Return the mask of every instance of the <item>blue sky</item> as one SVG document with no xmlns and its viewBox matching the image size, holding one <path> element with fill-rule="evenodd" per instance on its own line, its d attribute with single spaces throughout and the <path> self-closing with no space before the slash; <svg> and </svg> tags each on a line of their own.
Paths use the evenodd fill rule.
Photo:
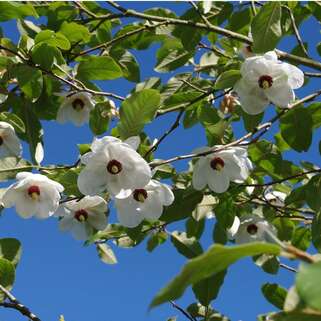
<svg viewBox="0 0 321 321">
<path fill-rule="evenodd" d="M 83 247 L 82 243 L 76 241 L 68 234 L 59 233 L 55 218 L 42 221 L 34 219 L 24 220 L 17 216 L 13 208 L 5 211 L 0 220 L 1 237 L 16 237 L 23 243 L 23 255 L 17 271 L 17 278 L 13 292 L 22 302 L 28 306 L 44 321 L 57 321 L 60 314 L 64 314 L 66 321 L 92 321 L 115 320 L 164 321 L 171 316 L 179 314 L 179 320 L 186 319 L 168 303 L 147 313 L 147 306 L 157 291 L 179 272 L 186 259 L 176 252 L 171 243 L 167 242 L 151 253 L 146 252 L 146 241 L 132 249 L 121 249 L 113 246 L 119 263 L 113 266 L 104 265 L 98 258 L 94 247 Z M 272 306 L 265 301 L 260 291 L 260 286 L 265 282 L 278 283 L 287 288 L 294 282 L 294 275 L 290 272 L 281 270 L 277 276 L 266 274 L 253 264 L 249 258 L 236 264 L 230 268 L 218 299 L 213 303 L 214 307 L 234 320 L 254 321 L 257 314 L 275 310 Z M 77 143 L 90 143 L 93 137 L 87 125 L 80 128 L 68 124 L 62 125 L 51 122 L 43 122 L 44 131 L 45 155 L 44 164 L 61 163 L 72 164 L 78 157 Z M 195 148 L 206 144 L 205 133 L 199 125 L 189 130 L 179 129 L 160 146 L 156 156 L 164 158 L 189 152 Z M 134 52 L 141 65 L 141 80 L 153 76 L 160 76 L 165 82 L 171 75 L 157 74 L 153 69 L 156 61 L 155 53 L 159 45 L 155 44 L 148 51 Z M 308 39 L 311 57 L 319 59 L 315 51 L 319 27 L 317 22 L 312 17 L 302 25 L 301 32 L 304 39 Z M 150 2 L 123 2 L 122 5 L 140 10 L 158 6 L 166 7 L 180 14 L 189 7 L 189 3 L 167 2 L 156 3 Z M 161 117 L 151 125 L 146 126 L 146 130 L 152 139 L 161 136 L 175 118 L 174 114 Z M 308 160 L 319 164 L 318 141 L 315 132 L 313 144 L 308 152 L 300 154 L 293 152 L 286 153 L 286 158 L 295 161 Z M 123 80 L 101 82 L 102 89 L 126 96 L 135 84 Z M 19 36 L 14 22 L 3 24 L 4 35 L 17 41 Z M 4 321 L 24 320 L 15 312 L 0 308 L 0 319 Z M 211 243 L 211 235 L 214 222 L 209 220 L 202 241 L 206 249 Z M 290 51 L 296 44 L 295 37 L 286 37 L 277 48 Z M 312 80 L 309 85 L 297 92 L 298 96 L 302 97 L 318 88 L 317 80 Z M 192 291 L 188 290 L 178 304 L 184 307 L 195 301 Z M 241 125 L 236 125 L 236 137 L 240 136 L 245 132 Z M 270 118 L 274 111 L 270 106 L 265 117 Z M 181 169 L 187 169 L 187 163 L 176 164 Z M 28 157 L 27 145 L 24 145 L 24 156 Z M 116 220 L 114 211 L 111 216 L 112 221 Z M 267 137 L 272 138 L 274 129 Z M 172 232 L 175 227 L 168 227 Z"/>
</svg>

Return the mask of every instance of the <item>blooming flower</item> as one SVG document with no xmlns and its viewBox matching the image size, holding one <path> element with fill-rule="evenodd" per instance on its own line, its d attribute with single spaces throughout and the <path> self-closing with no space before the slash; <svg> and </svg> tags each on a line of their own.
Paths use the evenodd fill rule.
<svg viewBox="0 0 321 321">
<path fill-rule="evenodd" d="M 60 194 L 65 189 L 62 185 L 50 179 L 43 175 L 25 172 L 21 172 L 16 175 L 17 182 L 13 184 L 7 189 L 2 198 L 3 206 L 7 208 L 10 207 L 15 206 L 18 214 L 24 218 L 29 218 L 34 215 L 38 218 L 47 218 L 55 213 L 59 205 Z"/>
<path fill-rule="evenodd" d="M 91 97 L 91 95 L 85 92 L 79 92 L 81 93 L 76 93 L 65 97 L 65 99 L 59 109 L 57 115 L 57 121 L 60 123 L 64 123 L 70 121 L 76 125 L 76 126 L 80 126 L 89 121 L 89 116 L 90 112 L 94 107 L 94 102 Z"/>
<path fill-rule="evenodd" d="M 252 168 L 252 164 L 247 155 L 247 149 L 244 147 L 234 147 L 214 153 L 203 156 L 197 161 L 194 167 L 192 183 L 195 190 L 202 190 L 207 184 L 211 190 L 217 193 L 223 193 L 229 188 L 230 181 L 239 182 L 243 182 L 249 176 L 249 172 Z M 197 151 L 198 152 L 205 152 L 211 150 L 208 146 Z"/>
<path fill-rule="evenodd" d="M 85 195 L 95 195 L 106 190 L 113 195 L 117 195 L 121 192 L 130 195 L 132 189 L 134 189 L 137 185 L 144 186 L 148 183 L 151 177 L 151 171 L 147 162 L 134 150 L 138 147 L 139 141 L 139 137 L 132 137 L 123 142 L 116 137 L 106 136 L 100 139 L 95 138 L 91 146 L 91 152 L 87 153 L 81 157 L 82 163 L 86 165 L 78 177 L 78 189 Z"/>
<path fill-rule="evenodd" d="M 122 225 L 131 228 L 139 225 L 143 219 L 148 219 L 154 221 L 160 217 L 163 211 L 163 206 L 167 206 L 173 203 L 174 199 L 174 195 L 170 188 L 165 184 L 163 184 L 155 180 L 151 180 L 147 185 L 142 188 L 135 188 L 130 195 L 120 193 L 115 199 L 115 203 L 117 211 L 117 215 L 119 220 Z"/>
<path fill-rule="evenodd" d="M 266 220 L 256 215 L 248 215 L 241 218 L 241 220 L 236 216 L 234 220 L 233 224 L 228 231 L 227 230 L 229 239 L 234 239 L 237 244 L 249 243 L 250 242 L 269 241 L 273 241 L 273 237 L 270 236 L 275 234 L 275 230 L 273 226 L 269 224 Z"/>
<path fill-rule="evenodd" d="M 22 152 L 22 147 L 13 127 L 9 123 L 5 122 L 0 122 L 0 158 L 11 156 L 15 156 L 20 157 Z"/>
<path fill-rule="evenodd" d="M 106 216 L 107 204 L 103 198 L 99 196 L 86 196 L 79 201 L 70 201 L 63 204 L 54 215 L 63 217 L 59 222 L 59 226 L 62 231 L 68 231 L 70 230 L 75 239 L 80 240 L 85 240 L 89 238 L 95 230 L 103 230 L 107 225 L 107 220 Z"/>
<path fill-rule="evenodd" d="M 245 112 L 249 114 L 258 114 L 264 111 L 270 102 L 282 108 L 286 108 L 295 98 L 293 89 L 298 89 L 304 84 L 304 75 L 302 71 L 293 65 L 279 61 L 275 52 L 274 51 L 270 51 L 261 56 L 248 57 L 242 65 L 241 70 L 242 78 L 235 84 L 234 89 L 240 97 L 241 105 Z"/>
</svg>

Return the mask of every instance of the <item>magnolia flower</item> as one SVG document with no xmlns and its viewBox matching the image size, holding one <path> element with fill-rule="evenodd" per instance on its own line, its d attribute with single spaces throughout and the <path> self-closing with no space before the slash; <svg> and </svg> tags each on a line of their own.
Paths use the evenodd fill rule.
<svg viewBox="0 0 321 321">
<path fill-rule="evenodd" d="M 293 65 L 279 61 L 275 52 L 274 51 L 270 51 L 261 56 L 248 57 L 242 65 L 241 70 L 242 78 L 235 84 L 234 89 L 240 97 L 241 105 L 245 112 L 249 114 L 258 114 L 264 111 L 270 102 L 282 108 L 288 107 L 290 103 L 294 101 L 295 97 L 293 90 L 301 87 L 304 82 L 304 75 L 302 71 Z"/>
<path fill-rule="evenodd" d="M 115 203 L 119 220 L 122 225 L 131 228 L 139 225 L 143 219 L 148 219 L 154 221 L 160 217 L 163 211 L 163 206 L 167 206 L 173 203 L 174 199 L 174 195 L 169 186 L 152 179 L 147 185 L 142 188 L 134 189 L 130 195 L 120 194 L 115 199 Z"/>
<path fill-rule="evenodd" d="M 81 157 L 81 162 L 86 165 L 78 177 L 78 189 L 85 195 L 94 195 L 107 190 L 111 195 L 116 195 L 121 192 L 129 196 L 131 192 L 137 185 L 144 186 L 148 183 L 151 177 L 151 171 L 149 166 L 145 160 L 135 151 L 139 144 L 139 137 L 132 137 L 123 142 L 119 139 L 111 136 L 107 136 L 100 139 L 95 138 L 91 146 L 91 152 L 87 153 Z"/>
<path fill-rule="evenodd" d="M 22 152 L 22 147 L 13 127 L 9 123 L 5 122 L 0 122 L 0 158 L 11 156 L 15 156 L 20 157 Z"/>
<path fill-rule="evenodd" d="M 68 231 L 70 230 L 74 238 L 78 240 L 86 240 L 93 234 L 94 230 L 102 230 L 106 228 L 107 224 L 106 212 L 107 208 L 107 203 L 102 197 L 98 196 L 86 196 L 79 201 L 70 201 L 63 204 L 54 215 L 62 217 L 59 222 L 59 226 L 62 231 Z"/>
<path fill-rule="evenodd" d="M 79 92 L 81 93 L 76 93 L 65 97 L 65 99 L 59 109 L 57 115 L 57 121 L 60 123 L 64 123 L 70 121 L 76 125 L 76 126 L 80 126 L 89 121 L 89 116 L 90 112 L 94 107 L 94 102 L 91 97 L 91 95 L 85 92 Z"/>
<path fill-rule="evenodd" d="M 241 218 L 241 220 L 236 216 L 234 220 L 233 224 L 227 232 L 229 239 L 234 239 L 237 244 L 247 243 L 251 242 L 268 241 L 273 241 L 275 233 L 274 227 L 267 222 L 267 221 L 260 217 L 256 215 L 249 215 Z"/>
<path fill-rule="evenodd" d="M 24 218 L 29 218 L 34 215 L 38 218 L 44 219 L 54 214 L 59 205 L 60 198 L 60 194 L 65 189 L 62 185 L 50 179 L 43 175 L 26 172 L 21 172 L 16 175 L 17 182 L 13 184 L 7 189 L 2 198 L 3 206 L 7 208 L 15 206 L 18 214 Z"/>
<path fill-rule="evenodd" d="M 231 180 L 238 183 L 246 180 L 252 167 L 252 163 L 247 156 L 247 149 L 244 147 L 235 147 L 202 156 L 196 163 L 194 167 L 192 183 L 195 190 L 202 190 L 207 184 L 211 190 L 217 193 L 222 193 L 227 190 Z M 205 152 L 211 150 L 212 148 L 206 147 L 198 150 L 197 152 Z"/>
<path fill-rule="evenodd" d="M 274 205 L 279 206 L 284 206 L 284 202 L 286 197 L 287 197 L 287 194 L 284 193 L 279 191 L 275 191 L 272 189 L 268 189 L 264 194 L 264 199 Z"/>
</svg>

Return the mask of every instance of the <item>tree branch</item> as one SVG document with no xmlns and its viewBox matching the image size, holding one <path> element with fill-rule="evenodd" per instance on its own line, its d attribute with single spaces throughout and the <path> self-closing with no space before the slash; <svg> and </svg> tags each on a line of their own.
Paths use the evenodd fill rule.
<svg viewBox="0 0 321 321">
<path fill-rule="evenodd" d="M 182 313 L 185 317 L 191 321 L 197 321 L 196 318 L 195 318 L 192 316 L 185 310 L 179 306 L 173 301 L 171 300 L 170 302 L 173 307 Z"/>
<path fill-rule="evenodd" d="M 29 308 L 19 302 L 6 288 L 1 285 L 0 286 L 0 291 L 4 293 L 7 298 L 8 298 L 10 302 L 1 302 L 0 305 L 6 308 L 9 308 L 14 309 L 21 313 L 23 315 L 29 318 L 30 320 L 35 321 L 42 321 L 32 312 L 31 312 Z"/>
</svg>

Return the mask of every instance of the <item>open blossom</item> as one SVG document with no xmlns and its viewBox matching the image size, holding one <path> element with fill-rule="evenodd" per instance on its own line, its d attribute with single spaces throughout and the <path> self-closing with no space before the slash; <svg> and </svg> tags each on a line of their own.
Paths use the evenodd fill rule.
<svg viewBox="0 0 321 321">
<path fill-rule="evenodd" d="M 76 126 L 80 126 L 89 121 L 90 112 L 94 107 L 94 102 L 92 99 L 90 94 L 85 92 L 79 92 L 81 93 L 76 93 L 66 97 L 59 109 L 57 115 L 57 121 L 60 123 L 64 123 L 70 121 L 76 125 Z"/>
<path fill-rule="evenodd" d="M 234 239 L 237 244 L 240 244 L 252 242 L 267 241 L 267 242 L 272 241 L 271 234 L 274 235 L 275 233 L 275 228 L 262 218 L 256 215 L 248 215 L 241 218 L 241 220 L 236 216 L 234 220 L 233 224 L 228 231 L 228 235 L 229 239 Z"/>
<path fill-rule="evenodd" d="M 132 137 L 123 142 L 116 137 L 106 136 L 100 139 L 95 138 L 91 146 L 91 152 L 87 153 L 81 157 L 81 162 L 86 165 L 78 177 L 78 189 L 85 195 L 94 195 L 106 190 L 111 194 L 115 196 L 121 192 L 129 195 L 136 186 L 145 186 L 149 181 L 151 177 L 151 171 L 149 166 L 145 160 L 134 150 L 138 147 L 139 141 L 139 137 Z"/>
<path fill-rule="evenodd" d="M 143 219 L 146 219 L 154 221 L 160 217 L 163 211 L 163 206 L 167 206 L 173 203 L 174 199 L 174 195 L 170 188 L 165 184 L 163 184 L 155 180 L 151 180 L 147 185 L 139 188 L 133 189 L 132 193 L 128 196 L 125 194 L 119 194 L 115 200 L 118 218 L 122 225 L 131 228 L 139 225 Z"/>
<path fill-rule="evenodd" d="M 55 213 L 59 205 L 60 198 L 60 194 L 65 189 L 62 185 L 50 179 L 43 175 L 26 172 L 21 172 L 16 175 L 17 182 L 13 184 L 7 189 L 2 198 L 3 205 L 7 208 L 14 206 L 16 207 L 16 211 L 22 218 L 29 218 L 35 215 L 38 218 L 47 218 Z"/>
<path fill-rule="evenodd" d="M 275 52 L 274 51 L 270 51 L 261 56 L 248 57 L 242 65 L 241 70 L 242 78 L 235 84 L 234 89 L 237 93 L 240 99 L 241 105 L 245 112 L 252 115 L 261 113 L 268 106 L 270 102 L 282 108 L 288 107 L 290 103 L 294 101 L 295 97 L 293 89 L 298 89 L 304 84 L 304 74 L 300 69 L 290 64 L 279 61 Z"/>
<path fill-rule="evenodd" d="M 194 167 L 192 182 L 194 189 L 201 190 L 207 185 L 213 191 L 217 193 L 222 193 L 227 190 L 231 181 L 239 183 L 247 179 L 252 168 L 252 164 L 247 155 L 247 149 L 244 147 L 235 147 L 202 156 L 196 163 Z M 205 152 L 211 150 L 208 146 L 204 148 L 200 149 L 196 152 Z"/>
<path fill-rule="evenodd" d="M 70 231 L 75 239 L 80 240 L 86 240 L 93 234 L 94 230 L 102 230 L 106 228 L 107 224 L 106 212 L 107 208 L 107 203 L 102 197 L 98 196 L 86 196 L 79 201 L 70 201 L 63 204 L 54 215 L 62 217 L 59 222 L 59 226 L 62 231 Z"/>
<path fill-rule="evenodd" d="M 13 127 L 13 126 L 6 122 L 0 122 L 0 158 L 11 156 L 15 156 L 20 157 L 22 152 L 22 147 Z"/>
</svg>

